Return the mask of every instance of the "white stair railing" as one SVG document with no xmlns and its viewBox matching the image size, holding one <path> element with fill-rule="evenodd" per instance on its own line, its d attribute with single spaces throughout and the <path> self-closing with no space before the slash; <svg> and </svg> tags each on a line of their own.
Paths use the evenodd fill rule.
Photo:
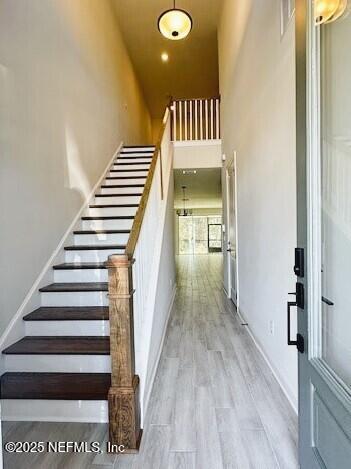
<svg viewBox="0 0 351 469">
<path fill-rule="evenodd" d="M 220 139 L 220 97 L 214 97 L 212 98 L 186 99 L 179 99 L 173 100 L 171 108 L 172 110 L 172 141 L 216 140 Z"/>
</svg>

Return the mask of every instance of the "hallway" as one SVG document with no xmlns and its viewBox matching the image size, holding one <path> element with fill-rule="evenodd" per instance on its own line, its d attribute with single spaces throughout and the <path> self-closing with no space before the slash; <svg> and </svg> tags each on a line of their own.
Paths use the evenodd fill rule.
<svg viewBox="0 0 351 469">
<path fill-rule="evenodd" d="M 178 289 L 153 390 L 140 453 L 120 456 L 84 454 L 69 454 L 5 455 L 5 468 L 23 467 L 24 457 L 38 469 L 50 467 L 90 468 L 95 469 L 105 467 L 143 469 L 185 468 L 212 469 L 230 468 L 243 469 L 290 469 L 297 468 L 297 418 L 263 359 L 237 316 L 233 315 L 234 309 L 223 293 L 221 280 L 222 256 L 217 254 L 194 256 L 179 256 L 178 261 Z M 43 423 L 5 423 L 3 430 L 4 441 L 101 441 L 106 435 L 106 425 Z"/>
</svg>

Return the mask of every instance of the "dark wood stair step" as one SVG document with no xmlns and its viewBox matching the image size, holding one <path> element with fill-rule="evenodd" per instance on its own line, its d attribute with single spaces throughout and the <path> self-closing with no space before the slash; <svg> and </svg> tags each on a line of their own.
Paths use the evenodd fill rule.
<svg viewBox="0 0 351 469">
<path fill-rule="evenodd" d="M 94 220 L 119 220 L 123 219 L 124 220 L 128 219 L 129 220 L 133 220 L 135 217 L 131 215 L 126 215 L 124 216 L 84 216 L 80 219 L 87 221 Z"/>
<path fill-rule="evenodd" d="M 60 321 L 69 320 L 67 321 L 76 320 L 108 320 L 109 316 L 109 310 L 108 306 L 92 306 L 88 307 L 41 307 L 23 317 L 23 321 Z"/>
<path fill-rule="evenodd" d="M 63 263 L 56 265 L 52 266 L 54 270 L 88 270 L 101 269 L 105 269 L 107 268 L 104 263 L 98 262 L 88 262 L 80 263 L 76 262 L 74 263 Z"/>
<path fill-rule="evenodd" d="M 114 161 L 119 161 L 127 159 L 131 159 L 135 160 L 140 159 L 149 159 L 151 162 L 153 155 L 153 153 L 149 152 L 144 154 L 139 152 L 135 152 L 135 153 L 139 153 L 139 156 L 135 156 L 134 153 L 130 153 L 126 152 L 128 153 L 121 153 L 120 156 Z"/>
<path fill-rule="evenodd" d="M 136 168 L 134 169 L 111 169 L 110 172 L 113 173 L 123 173 L 134 172 L 132 173 L 138 172 L 142 172 L 146 173 L 143 177 L 147 178 L 147 174 L 149 170 L 148 168 Z M 133 179 L 138 176 L 128 176 L 128 179 Z"/>
<path fill-rule="evenodd" d="M 74 234 L 79 235 L 106 234 L 126 234 L 130 233 L 130 230 L 115 230 L 111 229 L 113 230 L 78 230 L 74 231 Z"/>
<path fill-rule="evenodd" d="M 142 175 L 144 176 L 120 176 L 116 177 L 110 176 L 108 176 L 104 179 L 111 180 L 118 180 L 141 179 L 146 179 L 146 175 Z M 123 187 L 125 187 L 124 185 Z"/>
<path fill-rule="evenodd" d="M 148 165 L 151 163 L 149 162 L 124 162 L 118 161 L 113 164 L 115 165 L 121 166 L 126 165 Z"/>
<path fill-rule="evenodd" d="M 109 189 L 116 188 L 141 188 L 145 186 L 144 184 L 136 184 L 124 185 L 120 185 L 116 184 L 118 185 L 101 185 L 102 190 L 103 189 L 106 189 L 111 188 Z"/>
<path fill-rule="evenodd" d="M 140 196 L 143 194 L 141 193 L 124 193 L 120 194 L 96 194 L 95 197 L 127 197 L 136 196 Z"/>
<path fill-rule="evenodd" d="M 106 373 L 51 373 L 7 372 L 1 376 L 1 399 L 45 399 L 68 400 L 106 400 L 111 383 L 111 375 Z"/>
<path fill-rule="evenodd" d="M 92 250 L 124 250 L 126 246 L 124 245 L 73 245 L 71 246 L 66 246 L 65 245 L 64 250 L 71 251 Z M 92 218 L 95 219 L 97 218 Z"/>
<path fill-rule="evenodd" d="M 136 204 L 95 204 L 93 205 L 89 205 L 89 208 L 123 208 L 125 207 L 130 208 L 137 207 L 140 205 Z"/>
<path fill-rule="evenodd" d="M 109 355 L 110 349 L 109 337 L 83 336 L 62 336 L 58 337 L 54 336 L 26 336 L 2 351 L 6 355 Z"/>
<path fill-rule="evenodd" d="M 123 152 L 123 148 L 130 148 L 128 149 L 135 148 L 153 148 L 154 150 L 155 146 L 156 145 L 123 145 L 122 150 Z"/>
<path fill-rule="evenodd" d="M 93 292 L 108 291 L 108 282 L 86 282 L 82 283 L 78 282 L 73 282 L 71 283 L 53 283 L 39 289 L 40 292 L 60 292 L 58 293 L 65 292 Z"/>
</svg>

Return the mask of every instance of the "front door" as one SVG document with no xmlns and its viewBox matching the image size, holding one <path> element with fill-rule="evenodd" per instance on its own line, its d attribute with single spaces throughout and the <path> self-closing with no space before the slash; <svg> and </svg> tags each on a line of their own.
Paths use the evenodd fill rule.
<svg viewBox="0 0 351 469">
<path fill-rule="evenodd" d="M 295 258 L 295 272 L 297 276 L 296 302 L 289 302 L 288 311 L 291 315 L 297 302 L 298 326 L 297 345 L 299 349 L 299 456 L 301 469 L 350 469 L 351 463 L 351 225 L 351 16 L 344 16 L 333 22 L 316 26 L 314 3 L 323 7 L 334 2 L 324 1 L 296 0 L 297 160 L 298 249 Z"/>
</svg>

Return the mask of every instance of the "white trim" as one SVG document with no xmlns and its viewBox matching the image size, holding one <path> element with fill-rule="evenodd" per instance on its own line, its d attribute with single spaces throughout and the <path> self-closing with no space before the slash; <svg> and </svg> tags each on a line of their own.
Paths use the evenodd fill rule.
<svg viewBox="0 0 351 469">
<path fill-rule="evenodd" d="M 174 141 L 173 144 L 176 147 L 181 147 L 186 146 L 184 147 L 191 146 L 210 146 L 221 145 L 221 139 L 215 139 L 211 140 L 186 140 L 188 141 L 182 140 Z"/>
<path fill-rule="evenodd" d="M 296 415 L 298 415 L 298 404 L 297 400 L 289 390 L 286 385 L 280 374 L 273 365 L 265 353 L 262 347 L 252 331 L 248 325 L 244 327 L 247 331 L 257 349 L 261 354 L 279 385 L 285 396 L 289 402 Z M 240 319 L 243 323 L 247 323 L 247 322 L 242 312 L 237 309 L 237 313 Z"/>
<path fill-rule="evenodd" d="M 236 250 L 236 305 L 239 310 L 240 304 L 240 296 L 239 291 L 240 293 L 239 274 L 239 251 L 238 228 L 238 192 L 237 161 L 237 152 L 238 151 L 234 150 L 233 155 L 234 179 L 234 199 L 235 221 L 235 228 Z"/>
<path fill-rule="evenodd" d="M 93 196 L 94 196 L 110 168 L 116 156 L 120 151 L 123 145 L 123 142 L 121 142 L 114 153 L 112 157 L 107 164 L 101 176 L 86 198 L 77 214 L 71 223 L 54 251 L 46 263 L 44 267 L 34 282 L 19 308 L 6 328 L 0 339 L 0 351 L 11 342 L 18 339 L 23 335 L 24 327 L 21 320 L 24 315 L 30 312 L 28 306 L 30 305 L 30 310 L 33 306 L 30 303 L 33 297 L 36 295 L 45 277 L 48 273 L 66 242 L 67 238 L 71 235 L 75 226 L 78 222 Z M 39 307 L 38 303 L 35 307 Z"/>
<path fill-rule="evenodd" d="M 144 402 L 143 409 L 144 421 L 147 414 L 148 407 L 153 387 L 161 356 L 166 335 L 171 313 L 176 295 L 177 286 L 175 282 L 173 289 L 172 295 L 168 310 L 164 328 L 162 335 L 162 337 L 155 362 L 153 368 L 151 375 L 150 382 L 147 390 L 144 394 Z"/>
</svg>

